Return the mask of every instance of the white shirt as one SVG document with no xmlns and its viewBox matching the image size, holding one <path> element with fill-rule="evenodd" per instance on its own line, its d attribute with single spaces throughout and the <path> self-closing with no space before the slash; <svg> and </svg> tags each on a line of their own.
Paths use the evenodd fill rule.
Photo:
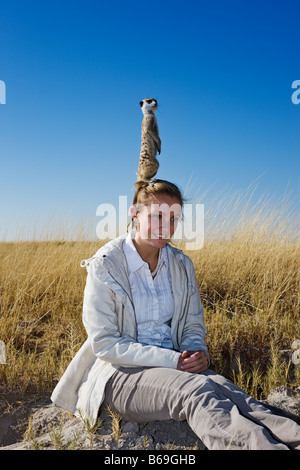
<svg viewBox="0 0 300 470">
<path fill-rule="evenodd" d="M 153 278 L 148 263 L 143 260 L 138 253 L 133 243 L 130 232 L 123 243 L 123 249 L 126 257 L 128 268 L 129 280 L 135 309 L 137 325 L 137 340 L 142 343 L 173 349 L 170 324 L 174 311 L 174 302 L 167 250 L 166 246 L 161 249 L 159 263 L 156 276 Z"/>
</svg>

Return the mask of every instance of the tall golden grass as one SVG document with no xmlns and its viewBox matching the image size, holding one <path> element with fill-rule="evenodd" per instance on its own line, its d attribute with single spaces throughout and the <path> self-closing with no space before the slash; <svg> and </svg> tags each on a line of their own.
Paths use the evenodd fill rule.
<svg viewBox="0 0 300 470">
<path fill-rule="evenodd" d="M 205 215 L 206 233 L 204 246 L 201 250 L 186 252 L 193 260 L 205 312 L 205 320 L 208 330 L 207 340 L 212 368 L 230 378 L 257 398 L 265 397 L 273 387 L 280 385 L 300 386 L 300 366 L 292 363 L 290 349 L 293 341 L 300 338 L 299 295 L 299 273 L 300 245 L 294 230 L 290 230 L 290 223 L 285 208 L 272 205 L 269 199 L 259 200 L 251 208 L 240 195 L 229 202 L 213 204 L 213 210 Z M 24 393 L 29 391 L 42 392 L 51 390 L 86 337 L 81 317 L 86 271 L 80 267 L 80 261 L 93 255 L 105 241 L 80 241 L 80 234 L 67 239 L 55 241 L 46 235 L 37 241 L 0 242 L 0 286 L 1 292 L 0 315 L 0 340 L 5 342 L 7 353 L 7 365 L 0 365 L 2 383 L 9 389 L 16 389 Z"/>
</svg>

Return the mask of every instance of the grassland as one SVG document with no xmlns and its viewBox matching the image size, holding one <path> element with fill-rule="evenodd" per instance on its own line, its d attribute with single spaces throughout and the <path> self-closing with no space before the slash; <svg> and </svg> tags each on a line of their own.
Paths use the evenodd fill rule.
<svg viewBox="0 0 300 470">
<path fill-rule="evenodd" d="M 240 213 L 238 217 L 231 216 L 221 225 L 207 235 L 202 250 L 186 252 L 193 260 L 205 312 L 205 320 L 208 330 L 207 340 L 211 361 L 211 367 L 232 379 L 257 398 L 265 398 L 270 389 L 280 385 L 300 386 L 300 365 L 294 365 L 291 359 L 291 346 L 294 340 L 300 339 L 300 316 L 299 277 L 300 243 L 288 232 L 286 221 L 281 220 L 279 212 L 263 209 L 252 214 Z M 80 261 L 93 255 L 104 241 L 44 240 L 35 241 L 0 242 L 0 340 L 5 342 L 7 354 L 7 365 L 0 365 L 1 382 L 10 390 L 42 392 L 51 390 L 86 337 L 81 318 L 86 271 L 80 267 Z M 229 219 L 234 223 L 228 224 Z"/>
</svg>

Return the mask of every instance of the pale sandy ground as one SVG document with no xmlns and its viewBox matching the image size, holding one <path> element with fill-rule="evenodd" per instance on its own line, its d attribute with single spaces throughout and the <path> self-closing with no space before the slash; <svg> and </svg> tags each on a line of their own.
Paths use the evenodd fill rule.
<svg viewBox="0 0 300 470">
<path fill-rule="evenodd" d="M 115 437 L 112 428 L 112 419 L 104 409 L 99 416 L 102 421 L 101 425 L 96 432 L 90 432 L 86 423 L 67 412 L 54 406 L 50 400 L 49 396 L 20 398 L 2 391 L 0 395 L 0 450 L 53 449 L 129 450 L 205 450 L 205 446 L 193 432 L 186 422 L 164 421 L 140 424 L 122 420 L 120 424 L 121 428 L 120 437 Z M 300 415 L 300 386 L 292 392 L 284 387 L 272 391 L 265 404 L 275 407 L 274 411 L 291 417 L 297 421 Z M 24 441 L 24 433 L 28 434 Z"/>
</svg>

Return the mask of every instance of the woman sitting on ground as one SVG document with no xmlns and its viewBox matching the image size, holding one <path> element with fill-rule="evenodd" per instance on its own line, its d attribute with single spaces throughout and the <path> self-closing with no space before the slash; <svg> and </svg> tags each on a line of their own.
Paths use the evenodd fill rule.
<svg viewBox="0 0 300 470">
<path fill-rule="evenodd" d="M 203 319 L 203 311 L 192 260 L 180 250 L 169 244 L 176 228 L 183 204 L 181 192 L 174 184 L 159 179 L 148 183 L 138 181 L 131 211 L 133 227 L 127 236 L 122 236 L 106 244 L 90 259 L 86 261 L 88 273 L 83 302 L 83 322 L 89 337 L 72 361 L 52 394 L 53 402 L 75 414 L 96 420 L 101 403 L 108 404 L 125 419 L 140 422 L 171 419 L 180 421 L 185 419 L 208 449 L 260 449 L 279 450 L 300 449 L 300 426 L 290 419 L 272 414 L 267 408 L 249 396 L 232 382 L 208 369 L 209 355 L 205 341 L 206 329 Z"/>
</svg>

